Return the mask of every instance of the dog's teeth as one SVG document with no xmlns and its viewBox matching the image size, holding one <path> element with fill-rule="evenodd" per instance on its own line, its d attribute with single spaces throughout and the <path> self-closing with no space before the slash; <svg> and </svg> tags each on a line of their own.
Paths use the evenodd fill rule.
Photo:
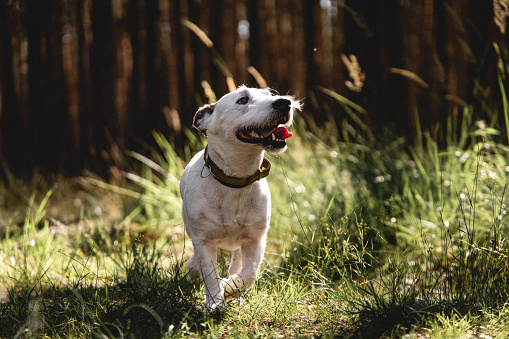
<svg viewBox="0 0 509 339">
<path fill-rule="evenodd" d="M 251 131 L 249 135 L 249 136 L 253 138 L 257 138 L 259 136 L 253 131 Z"/>
<path fill-rule="evenodd" d="M 271 134 L 272 140 L 272 141 L 276 140 L 276 138 L 274 134 Z"/>
</svg>

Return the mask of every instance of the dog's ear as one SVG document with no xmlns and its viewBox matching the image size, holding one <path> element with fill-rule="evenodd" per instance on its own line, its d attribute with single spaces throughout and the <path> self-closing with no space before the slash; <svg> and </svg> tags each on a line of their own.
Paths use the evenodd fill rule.
<svg viewBox="0 0 509 339">
<path fill-rule="evenodd" d="M 215 103 L 213 104 L 208 104 L 201 107 L 195 114 L 193 121 L 193 127 L 194 127 L 200 131 L 205 135 L 207 135 L 207 131 L 206 124 L 208 117 L 212 114 L 213 114 Z"/>
</svg>

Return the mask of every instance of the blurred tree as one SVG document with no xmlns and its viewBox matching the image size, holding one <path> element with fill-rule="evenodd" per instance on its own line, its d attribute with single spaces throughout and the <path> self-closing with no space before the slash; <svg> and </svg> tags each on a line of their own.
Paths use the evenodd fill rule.
<svg viewBox="0 0 509 339">
<path fill-rule="evenodd" d="M 242 0 L 113 0 L 109 1 L 95 0 L 1 0 L 0 5 L 0 172 L 3 177 L 9 169 L 19 175 L 30 175 L 34 168 L 78 175 L 85 167 L 109 177 L 121 163 L 113 149 L 134 149 L 152 142 L 152 129 L 169 135 L 179 149 L 186 142 L 181 128 L 190 128 L 195 109 L 212 97 L 209 85 L 218 97 L 226 93 L 234 82 L 254 86 L 264 83 L 282 93 L 291 93 L 305 99 L 305 117 L 320 124 L 332 117 L 339 123 L 348 123 L 358 129 L 339 103 L 318 89 L 319 86 L 330 89 L 363 106 L 369 113 L 363 117 L 376 133 L 380 125 L 389 127 L 417 142 L 419 126 L 430 131 L 437 140 L 444 137 L 442 127 L 449 114 L 461 117 L 464 106 L 471 103 L 476 93 L 476 102 L 490 101 L 490 107 L 500 108 L 498 84 L 499 61 L 507 57 L 507 37 L 503 32 L 506 17 L 499 1 L 489 2 L 450 0 L 382 1 L 334 0 L 307 1 L 273 0 L 252 1 Z M 202 32 L 190 30 L 183 20 L 196 24 Z"/>
</svg>

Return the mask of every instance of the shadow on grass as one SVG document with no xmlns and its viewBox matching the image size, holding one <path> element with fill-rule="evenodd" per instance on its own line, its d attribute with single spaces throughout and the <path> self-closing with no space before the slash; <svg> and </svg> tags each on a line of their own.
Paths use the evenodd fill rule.
<svg viewBox="0 0 509 339">
<path fill-rule="evenodd" d="M 417 329 L 429 326 L 441 316 L 453 318 L 467 316 L 480 317 L 488 310 L 501 310 L 508 300 L 507 281 L 509 277 L 507 248 L 496 251 L 484 247 L 469 246 L 467 251 L 457 250 L 452 257 L 428 258 L 432 263 L 425 271 L 400 262 L 391 273 L 387 272 L 375 279 L 357 286 L 357 297 L 349 300 L 349 312 L 354 318 L 354 324 L 357 328 L 355 335 L 365 338 L 398 337 L 409 332 L 412 328 Z M 444 264 L 446 258 L 448 265 Z"/>
<path fill-rule="evenodd" d="M 189 280 L 181 262 L 175 261 L 168 271 L 157 266 L 160 256 L 141 246 L 133 246 L 130 263 L 121 264 L 125 269 L 125 278 L 121 279 L 114 277 L 106 282 L 91 278 L 86 274 L 72 282 L 67 287 L 56 286 L 51 283 L 42 283 L 40 279 L 34 286 L 20 282 L 9 290 L 9 301 L 0 305 L 0 337 L 18 338 L 42 336 L 107 337 L 141 337 L 148 338 L 165 336 L 174 328 L 189 328 L 195 331 L 204 318 L 201 308 L 202 299 L 199 292 L 199 286 Z"/>
</svg>

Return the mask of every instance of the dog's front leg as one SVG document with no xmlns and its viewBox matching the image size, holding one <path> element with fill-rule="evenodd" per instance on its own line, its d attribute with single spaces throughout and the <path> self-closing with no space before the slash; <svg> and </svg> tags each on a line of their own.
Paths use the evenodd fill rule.
<svg viewBox="0 0 509 339">
<path fill-rule="evenodd" d="M 242 267 L 242 263 L 241 248 L 239 248 L 232 252 L 232 256 L 228 272 L 229 270 L 230 275 L 233 275 L 239 273 Z"/>
<path fill-rule="evenodd" d="M 229 269 L 230 278 L 223 278 L 222 280 L 223 286 L 225 290 L 225 299 L 228 300 L 232 299 L 239 296 L 235 294 L 234 290 L 241 288 L 241 282 L 238 275 L 242 268 L 242 254 L 240 246 L 239 248 L 233 251 Z"/>
<path fill-rule="evenodd" d="M 228 299 L 239 296 L 242 290 L 246 290 L 253 286 L 256 279 L 257 274 L 265 249 L 265 238 L 259 240 L 253 241 L 243 245 L 241 248 L 242 268 L 238 274 L 232 274 L 230 278 L 224 283 L 224 287 L 225 297 Z"/>
<path fill-rule="evenodd" d="M 227 306 L 224 299 L 224 288 L 218 272 L 217 257 L 217 248 L 209 242 L 205 241 L 193 242 L 196 259 L 198 263 L 200 274 L 204 285 L 205 303 L 205 313 L 212 314 L 219 312 Z"/>
</svg>

